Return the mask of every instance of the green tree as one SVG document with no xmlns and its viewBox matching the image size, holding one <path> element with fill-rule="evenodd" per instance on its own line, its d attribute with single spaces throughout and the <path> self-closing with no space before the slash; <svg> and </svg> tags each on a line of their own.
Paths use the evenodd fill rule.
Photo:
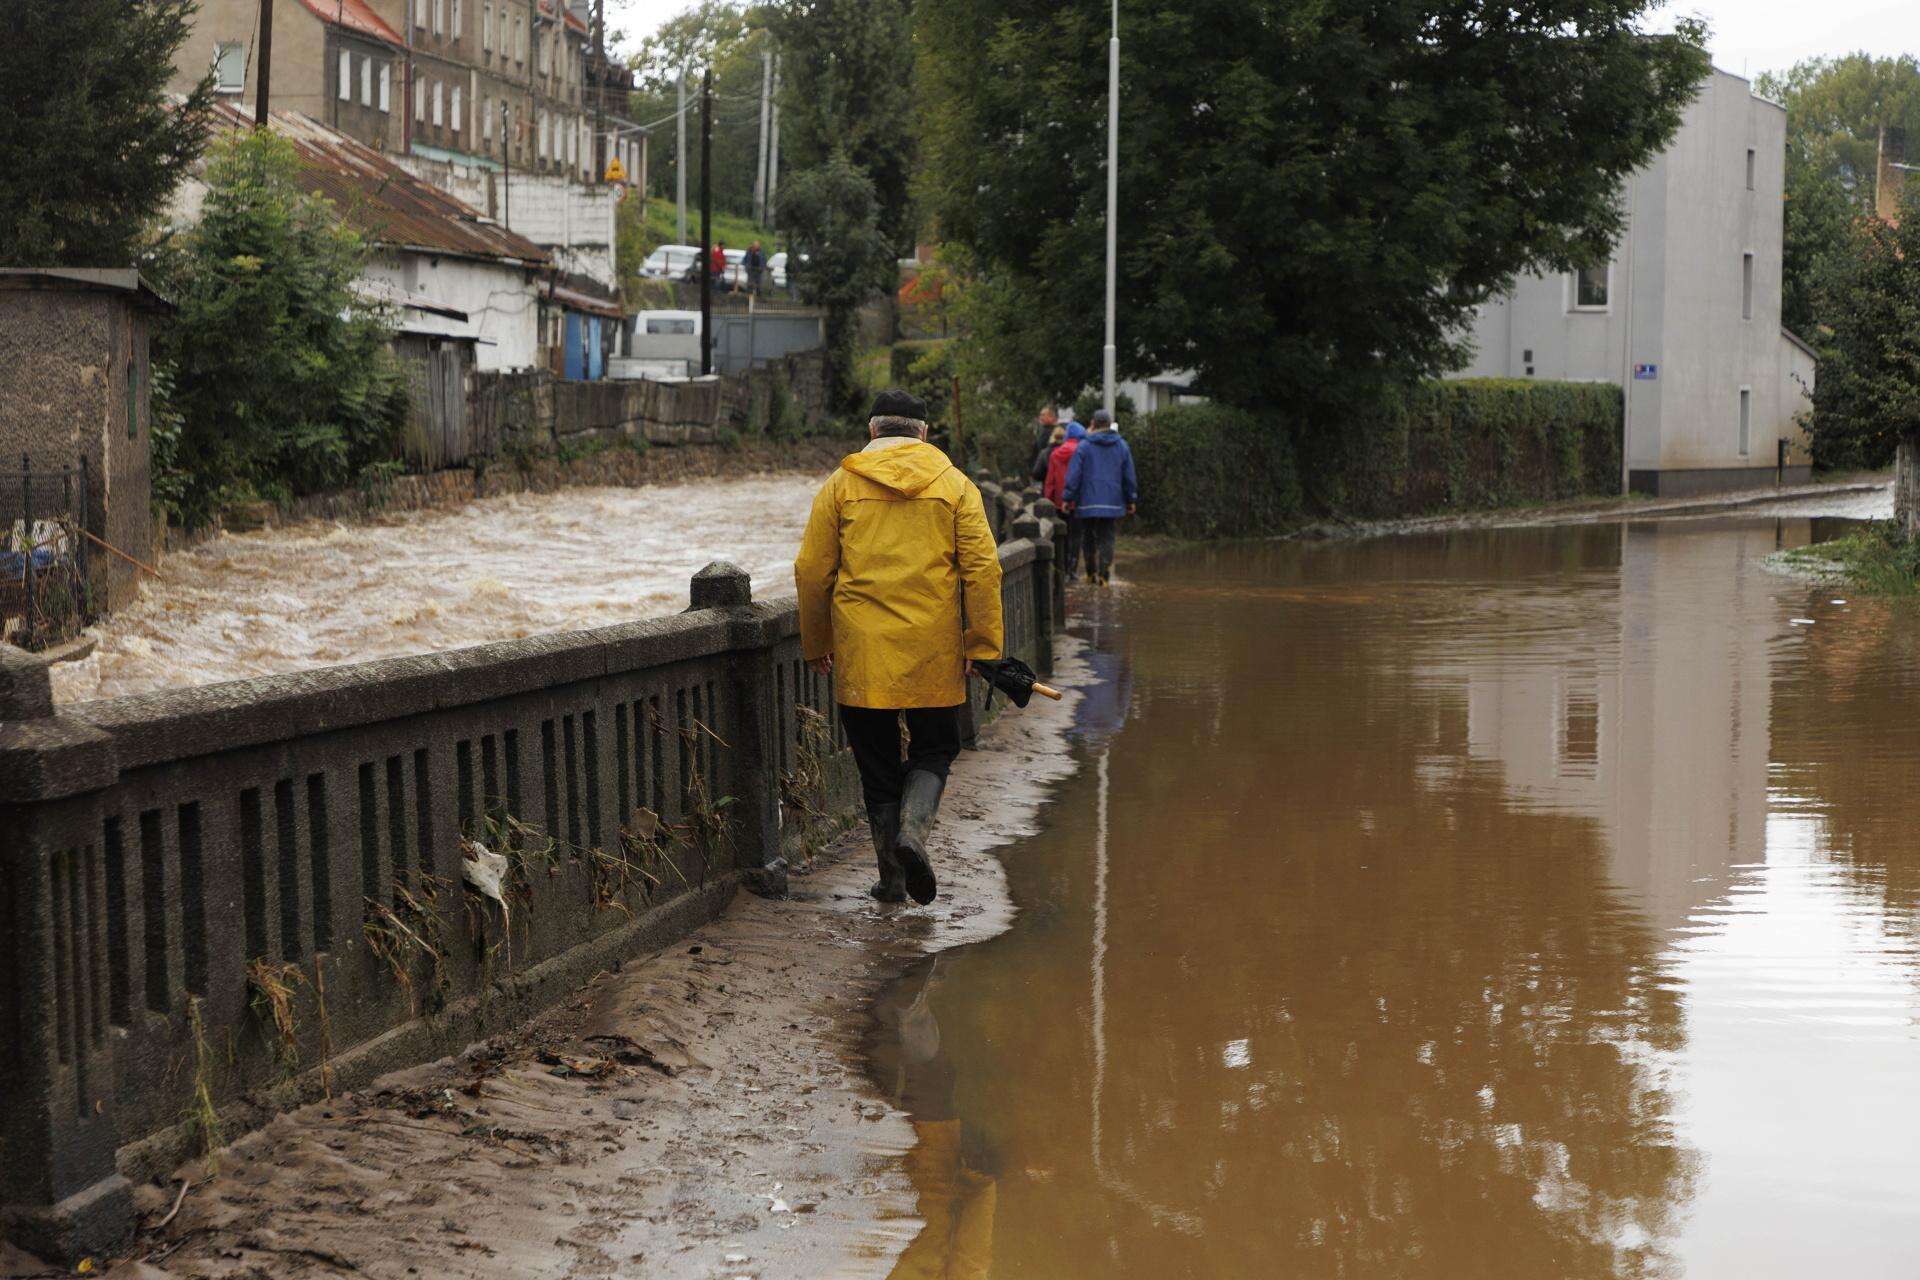
<svg viewBox="0 0 1920 1280">
<path fill-rule="evenodd" d="M 177 515 L 190 526 L 205 523 L 230 499 L 251 494 L 282 496 L 337 487 L 395 456 L 408 402 L 404 384 L 387 346 L 392 330 L 353 290 L 366 259 L 366 247 L 327 201 L 302 191 L 298 157 L 290 142 L 269 131 L 250 131 L 216 147 L 210 159 L 201 221 L 183 236 L 163 263 L 163 278 L 179 309 L 157 336 L 165 396 L 159 412 L 178 428 L 162 449 L 174 472 L 159 487 L 176 495 Z"/>
<path fill-rule="evenodd" d="M 915 161 L 913 0 L 779 0 L 768 7 L 769 19 L 778 38 L 782 73 L 782 159 L 796 171 L 822 164 L 838 150 L 871 179 L 878 199 L 879 227 L 898 255 L 912 251 L 917 229 L 910 190 Z"/>
<path fill-rule="evenodd" d="M 1554 270 L 1606 258 L 1621 229 L 1620 181 L 1669 142 L 1708 67 L 1700 24 L 1687 21 L 1673 37 L 1648 37 L 1638 27 L 1652 0 L 1574 0 L 1546 6 L 1394 0 L 1332 5 L 1316 0 L 1129 0 L 1122 7 L 1119 366 L 1123 375 L 1193 367 L 1213 398 L 1248 408 L 1288 407 L 1322 431 L 1392 387 L 1457 365 L 1471 309 L 1525 270 Z M 943 235 L 970 243 L 991 286 L 978 292 L 1003 384 L 1033 395 L 1071 395 L 1098 377 L 1102 344 L 1107 5 L 1104 0 L 920 0 L 918 38 L 922 202 Z"/>
<path fill-rule="evenodd" d="M 1803 60 L 1784 72 L 1763 74 L 1756 80 L 1756 90 L 1787 108 L 1787 126 L 1783 276 L 1783 324 L 1818 344 L 1821 319 L 1814 306 L 1823 261 L 1848 247 L 1854 218 L 1874 213 L 1878 149 L 1881 126 L 1897 127 L 1920 140 L 1920 64 L 1913 57 L 1879 58 L 1858 52 L 1840 58 Z"/>
<path fill-rule="evenodd" d="M 745 5 L 706 0 L 673 17 L 642 42 L 627 62 L 636 72 L 636 91 L 628 109 L 639 122 L 663 122 L 653 131 L 649 181 L 653 194 L 674 194 L 679 160 L 674 120 L 681 67 L 688 68 L 688 145 L 689 240 L 698 239 L 697 216 L 701 176 L 699 96 L 703 69 L 712 68 L 714 101 L 713 152 L 713 201 L 716 211 L 750 215 L 759 144 L 759 106 L 763 85 L 763 54 L 773 42 L 764 24 Z"/>
<path fill-rule="evenodd" d="M 212 93 L 210 76 L 176 106 L 165 97 L 174 55 L 187 36 L 196 6 L 188 0 L 63 0 L 55 5 L 19 1 L 0 6 L 0 264 L 18 266 L 124 267 L 135 261 L 148 228 L 204 145 Z"/>
<path fill-rule="evenodd" d="M 782 199 L 784 218 L 794 251 L 788 272 L 802 300 L 825 308 L 830 398 L 843 405 L 857 385 L 852 371 L 857 308 L 891 285 L 895 258 L 880 225 L 880 205 L 872 180 L 841 151 L 834 151 L 823 164 L 795 176 Z"/>
<path fill-rule="evenodd" d="M 1815 465 L 1824 468 L 1886 466 L 1902 437 L 1920 437 L 1920 195 L 1910 186 L 1896 223 L 1868 217 L 1852 224 L 1844 249 L 1829 255 L 1815 287 L 1814 306 L 1826 318 L 1808 428 Z"/>
</svg>

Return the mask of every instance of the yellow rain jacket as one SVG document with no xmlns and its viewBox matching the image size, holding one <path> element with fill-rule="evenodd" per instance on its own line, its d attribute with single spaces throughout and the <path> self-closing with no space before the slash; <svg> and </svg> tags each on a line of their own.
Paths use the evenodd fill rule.
<svg viewBox="0 0 1920 1280">
<path fill-rule="evenodd" d="M 833 654 L 836 701 L 843 705 L 881 709 L 949 707 L 966 702 L 964 661 L 1002 656 L 1001 568 L 978 488 L 936 447 L 908 438 L 884 438 L 845 458 L 816 496 L 795 567 L 804 657 L 810 661 Z"/>
</svg>

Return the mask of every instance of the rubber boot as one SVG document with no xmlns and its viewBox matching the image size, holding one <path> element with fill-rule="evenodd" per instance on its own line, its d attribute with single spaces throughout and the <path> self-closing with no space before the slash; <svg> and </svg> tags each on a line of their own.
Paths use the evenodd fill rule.
<svg viewBox="0 0 1920 1280">
<path fill-rule="evenodd" d="M 915 902 L 924 905 L 933 901 L 938 887 L 927 855 L 927 843 L 945 785 L 945 778 L 930 772 L 915 769 L 909 773 L 904 786 L 900 814 L 900 826 L 895 848 L 896 857 L 904 873 L 906 890 Z"/>
<path fill-rule="evenodd" d="M 905 876 L 894 850 L 900 819 L 900 805 L 881 805 L 869 810 L 869 818 L 879 874 L 879 878 L 869 889 L 870 896 L 883 903 L 897 903 L 906 901 Z"/>
</svg>

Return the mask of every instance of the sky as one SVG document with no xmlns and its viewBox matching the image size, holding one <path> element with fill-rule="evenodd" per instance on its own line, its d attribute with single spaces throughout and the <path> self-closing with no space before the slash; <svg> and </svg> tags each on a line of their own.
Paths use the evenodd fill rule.
<svg viewBox="0 0 1920 1280">
<path fill-rule="evenodd" d="M 1887 0 L 1669 0 L 1651 21 L 1655 29 L 1670 29 L 1675 16 L 1699 15 L 1707 19 L 1712 31 L 1710 42 L 1715 64 L 1727 71 L 1754 76 L 1765 70 L 1782 70 L 1805 57 L 1835 55 L 1862 49 L 1881 57 L 1920 49 L 1920 6 L 1909 0 L 1894 3 Z M 669 17 L 689 6 L 689 0 L 607 0 L 609 28 L 626 33 L 629 46 Z"/>
</svg>

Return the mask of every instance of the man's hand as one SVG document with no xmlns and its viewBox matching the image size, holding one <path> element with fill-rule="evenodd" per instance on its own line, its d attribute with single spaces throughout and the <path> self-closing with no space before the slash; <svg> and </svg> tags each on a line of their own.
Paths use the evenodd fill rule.
<svg viewBox="0 0 1920 1280">
<path fill-rule="evenodd" d="M 1137 504 L 1129 503 L 1126 508 L 1126 513 L 1129 517 L 1136 515 Z"/>
<path fill-rule="evenodd" d="M 1070 516 L 1074 513 L 1077 504 L 1071 501 L 1067 501 L 1062 503 L 1062 511 L 1066 514 Z"/>
<path fill-rule="evenodd" d="M 834 660 L 832 653 L 828 653 L 818 658 L 809 660 L 807 665 L 817 675 L 823 677 L 830 676 L 833 670 Z"/>
</svg>

